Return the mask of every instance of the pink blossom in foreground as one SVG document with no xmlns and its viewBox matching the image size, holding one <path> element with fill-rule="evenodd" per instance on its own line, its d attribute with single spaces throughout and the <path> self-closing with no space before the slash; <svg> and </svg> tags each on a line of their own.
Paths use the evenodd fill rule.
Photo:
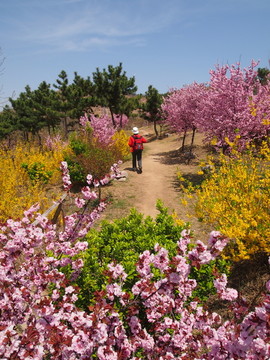
<svg viewBox="0 0 270 360">
<path fill-rule="evenodd" d="M 0 358 L 10 360 L 19 359 L 63 360 L 84 359 L 159 360 L 178 359 L 187 360 L 238 359 L 265 360 L 270 358 L 270 293 L 270 282 L 268 282 L 260 305 L 250 312 L 248 304 L 238 295 L 236 290 L 227 288 L 227 277 L 223 274 L 218 275 L 214 281 L 218 296 L 228 302 L 235 315 L 231 320 L 223 320 L 217 313 L 208 311 L 198 302 L 189 299 L 197 285 L 195 280 L 190 277 L 192 266 L 199 267 L 218 255 L 226 242 L 219 233 L 211 233 L 208 247 L 198 240 L 193 250 L 188 250 L 190 242 L 189 232 L 184 231 L 178 242 L 178 250 L 174 257 L 169 258 L 167 250 L 157 244 L 153 253 L 146 251 L 141 254 L 136 265 L 137 277 L 131 291 L 125 291 L 125 282 L 129 280 L 122 265 L 110 263 L 107 270 L 108 282 L 106 287 L 96 294 L 96 300 L 87 313 L 77 307 L 78 289 L 70 283 L 76 279 L 83 266 L 83 257 L 77 256 L 87 248 L 87 242 L 81 241 L 106 204 L 100 203 L 92 213 L 78 212 L 65 217 L 65 229 L 60 231 L 46 218 L 39 214 L 35 215 L 36 206 L 25 212 L 23 221 L 10 219 L 0 227 Z M 71 273 L 68 278 L 61 270 L 62 266 L 70 265 Z M 35 216 L 38 221 L 34 224 Z"/>
<path fill-rule="evenodd" d="M 238 292 L 235 289 L 227 288 L 227 276 L 224 274 L 223 274 L 213 282 L 216 288 L 219 295 L 220 295 L 221 299 L 233 301 L 231 300 L 235 300 L 238 296 Z"/>
</svg>

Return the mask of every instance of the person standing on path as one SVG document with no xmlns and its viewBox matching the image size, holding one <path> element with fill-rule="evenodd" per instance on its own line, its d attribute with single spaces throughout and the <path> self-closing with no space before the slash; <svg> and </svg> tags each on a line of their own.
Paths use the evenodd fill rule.
<svg viewBox="0 0 270 360">
<path fill-rule="evenodd" d="M 139 135 L 139 130 L 137 127 L 133 127 L 132 131 L 133 135 L 129 137 L 128 145 L 130 146 L 130 150 L 132 154 L 132 165 L 133 171 L 137 171 L 138 173 L 142 173 L 142 159 L 143 143 L 146 143 L 147 141 L 143 136 Z M 137 166 L 138 163 L 138 168 Z"/>
</svg>

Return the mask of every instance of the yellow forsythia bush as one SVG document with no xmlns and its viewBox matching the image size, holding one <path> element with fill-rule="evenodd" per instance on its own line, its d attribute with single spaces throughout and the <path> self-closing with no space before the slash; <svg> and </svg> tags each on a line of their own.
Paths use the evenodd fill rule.
<svg viewBox="0 0 270 360">
<path fill-rule="evenodd" d="M 41 204 L 41 212 L 51 205 L 53 200 L 59 197 L 59 193 L 51 191 L 48 198 L 48 188 L 61 183 L 61 172 L 59 171 L 60 163 L 63 159 L 63 150 L 60 145 L 53 150 L 42 150 L 38 147 L 34 145 L 21 143 L 16 145 L 13 149 L 7 150 L 0 148 L 0 159 L 1 163 L 0 172 L 0 187 L 1 191 L 0 206 L 0 222 L 3 222 L 10 218 L 16 219 L 22 215 L 24 211 L 37 202 Z"/>
<path fill-rule="evenodd" d="M 118 156 L 119 160 L 123 160 L 124 161 L 128 159 L 130 155 L 130 149 L 129 151 L 128 141 L 129 137 L 127 135 L 124 130 L 118 130 L 120 131 L 116 131 L 112 137 L 113 143 L 111 146 L 112 151 Z"/>
<path fill-rule="evenodd" d="M 220 167 L 216 168 L 210 177 L 203 182 L 201 187 L 197 192 L 196 214 L 202 221 L 211 225 L 218 230 L 231 239 L 230 243 L 225 250 L 224 256 L 235 261 L 249 258 L 254 254 L 258 252 L 263 252 L 270 253 L 270 174 L 269 170 L 270 158 L 270 153 L 269 148 L 265 145 L 261 149 L 259 154 L 252 151 L 243 155 L 237 154 L 229 158 L 221 155 L 220 163 Z"/>
<path fill-rule="evenodd" d="M 128 144 L 129 137 L 125 132 L 124 130 L 122 130 L 115 132 L 115 134 L 113 136 L 114 144 L 113 142 L 113 147 L 115 150 L 120 156 L 122 160 L 126 160 L 129 158 L 130 154 L 130 150 Z"/>
</svg>

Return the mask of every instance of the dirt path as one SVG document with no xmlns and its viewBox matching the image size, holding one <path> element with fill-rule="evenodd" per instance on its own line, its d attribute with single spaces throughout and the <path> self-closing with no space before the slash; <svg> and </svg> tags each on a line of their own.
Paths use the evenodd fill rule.
<svg viewBox="0 0 270 360">
<path fill-rule="evenodd" d="M 202 143 L 202 138 L 198 135 L 195 139 L 195 151 L 196 157 L 187 164 L 187 158 L 178 151 L 181 144 L 181 140 L 177 135 L 173 134 L 160 140 L 149 141 L 145 146 L 142 162 L 143 166 L 143 174 L 137 174 L 131 170 L 131 160 L 121 165 L 121 170 L 125 171 L 128 176 L 126 182 L 114 182 L 109 192 L 113 195 L 113 204 L 106 210 L 103 218 L 110 219 L 116 218 L 128 215 L 130 208 L 134 207 L 145 216 L 155 217 L 158 213 L 155 205 L 159 198 L 169 210 L 170 213 L 176 212 L 178 218 L 191 223 L 191 227 L 202 241 L 208 237 L 209 229 L 194 218 L 188 215 L 192 208 L 183 206 L 180 197 L 179 182 L 177 176 L 178 170 L 183 174 L 188 174 L 195 177 L 199 168 L 199 161 L 207 156 L 206 151 Z M 152 137 L 151 128 L 142 128 L 140 134 L 148 138 Z"/>
<path fill-rule="evenodd" d="M 136 189 L 136 193 L 139 195 L 140 201 L 136 204 L 136 208 L 145 215 L 149 215 L 153 217 L 158 213 L 156 206 L 157 199 L 162 200 L 165 206 L 170 208 L 171 211 L 176 210 L 176 211 L 181 209 L 178 191 L 176 170 L 177 172 L 177 167 L 166 159 L 169 153 L 175 152 L 179 147 L 179 140 L 174 136 L 170 136 L 161 140 L 156 140 L 146 144 L 144 153 L 143 154 L 143 173 L 141 174 L 132 173 L 130 176 L 130 180 Z"/>
</svg>

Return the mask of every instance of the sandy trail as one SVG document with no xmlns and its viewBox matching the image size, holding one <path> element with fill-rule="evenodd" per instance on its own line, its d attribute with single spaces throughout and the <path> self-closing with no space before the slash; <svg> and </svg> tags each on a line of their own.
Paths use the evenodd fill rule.
<svg viewBox="0 0 270 360">
<path fill-rule="evenodd" d="M 177 197 L 177 191 L 180 191 L 176 188 L 177 178 L 175 165 L 166 163 L 166 153 L 177 150 L 179 147 L 179 143 L 175 136 L 161 140 L 157 140 L 146 144 L 143 154 L 143 174 L 134 174 L 131 179 L 139 184 L 136 185 L 140 200 L 136 206 L 137 209 L 144 214 L 154 217 L 158 212 L 156 206 L 157 199 L 162 200 L 165 206 L 170 208 L 172 211 L 181 208 L 179 193 Z M 136 175 L 137 179 L 133 179 Z"/>
<path fill-rule="evenodd" d="M 150 216 L 154 218 L 159 213 L 156 207 L 157 200 L 160 199 L 168 210 L 170 214 L 176 213 L 178 218 L 191 224 L 191 228 L 197 235 L 197 239 L 204 240 L 208 238 L 210 232 L 209 228 L 201 223 L 194 217 L 189 216 L 190 208 L 185 207 L 181 201 L 181 196 L 177 174 L 179 171 L 183 174 L 190 174 L 192 177 L 199 169 L 199 163 L 201 158 L 206 158 L 206 152 L 202 144 L 201 137 L 197 135 L 195 150 L 196 158 L 191 160 L 189 164 L 186 163 L 186 159 L 178 150 L 181 145 L 181 139 L 175 134 L 170 134 L 160 140 L 155 140 L 147 142 L 144 146 L 142 161 L 143 170 L 143 174 L 138 174 L 131 169 L 132 165 L 131 160 L 122 164 L 120 169 L 126 172 L 128 176 L 126 181 L 122 182 L 114 182 L 112 188 L 107 190 L 112 192 L 114 200 L 112 208 L 110 205 L 101 218 L 111 220 L 128 215 L 131 208 L 135 208 L 145 216 Z M 151 128 L 141 128 L 140 134 L 151 140 L 153 133 Z"/>
</svg>

